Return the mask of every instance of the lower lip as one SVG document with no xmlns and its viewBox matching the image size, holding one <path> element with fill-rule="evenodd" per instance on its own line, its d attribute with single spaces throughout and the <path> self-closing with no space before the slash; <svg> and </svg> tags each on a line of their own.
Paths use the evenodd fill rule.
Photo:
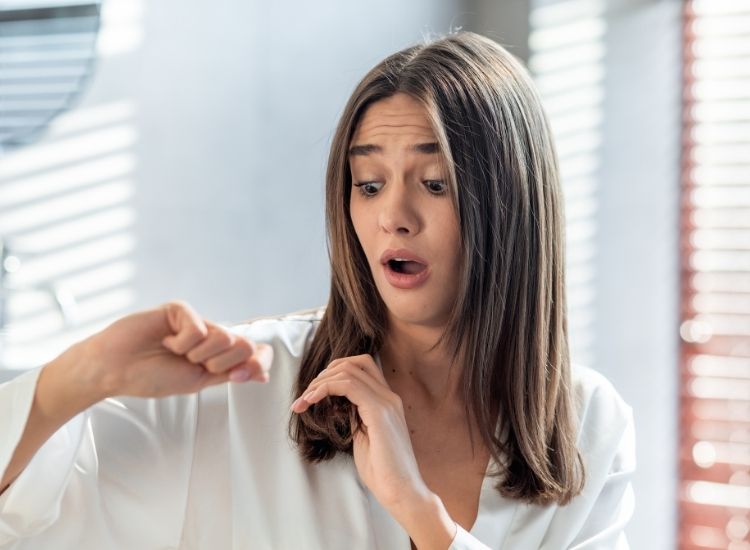
<svg viewBox="0 0 750 550">
<path fill-rule="evenodd" d="M 411 289 L 421 286 L 426 281 L 429 276 L 429 267 L 425 267 L 420 273 L 414 274 L 399 273 L 391 268 L 389 263 L 383 265 L 386 278 L 392 286 L 403 289 Z"/>
</svg>

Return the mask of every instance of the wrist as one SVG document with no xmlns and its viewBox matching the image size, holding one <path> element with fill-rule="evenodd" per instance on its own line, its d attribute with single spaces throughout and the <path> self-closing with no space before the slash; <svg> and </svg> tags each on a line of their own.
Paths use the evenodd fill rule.
<svg viewBox="0 0 750 550">
<path fill-rule="evenodd" d="M 37 392 L 40 396 L 40 402 L 45 404 L 45 415 L 57 417 L 71 418 L 96 403 L 109 396 L 101 382 L 94 365 L 90 362 L 90 356 L 84 341 L 75 344 L 44 366 L 39 376 Z"/>
<path fill-rule="evenodd" d="M 408 499 L 404 500 L 397 510 L 391 512 L 394 517 L 407 532 L 417 548 L 421 550 L 429 550 L 434 549 L 447 550 L 456 536 L 457 526 L 455 522 L 451 517 L 439 496 L 430 490 L 422 492 L 416 492 Z"/>
</svg>

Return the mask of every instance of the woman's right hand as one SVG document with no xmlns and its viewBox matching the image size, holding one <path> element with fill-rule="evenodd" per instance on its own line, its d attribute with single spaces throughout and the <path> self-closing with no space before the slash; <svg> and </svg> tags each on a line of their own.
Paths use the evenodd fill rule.
<svg viewBox="0 0 750 550">
<path fill-rule="evenodd" d="M 273 350 L 268 344 L 257 344 L 231 333 L 227 329 L 203 319 L 188 305 L 182 302 L 170 302 L 157 308 L 132 314 L 118 320 L 103 330 L 73 345 L 41 369 L 31 407 L 23 433 L 4 472 L 0 469 L 0 495 L 12 483 L 47 439 L 72 417 L 105 398 L 115 396 L 159 397 L 196 392 L 208 386 L 234 380 L 238 373 L 248 373 L 248 379 L 266 382 L 273 357 Z"/>
<path fill-rule="evenodd" d="M 266 344 L 257 344 L 230 332 L 225 328 L 203 319 L 187 303 L 177 301 L 164 304 L 154 309 L 135 313 L 119 319 L 100 332 L 76 344 L 78 366 L 83 368 L 89 383 L 95 388 L 100 398 L 116 396 L 160 397 L 177 394 L 193 393 L 211 385 L 232 381 L 241 382 L 247 380 L 267 382 L 273 357 L 273 348 Z"/>
</svg>

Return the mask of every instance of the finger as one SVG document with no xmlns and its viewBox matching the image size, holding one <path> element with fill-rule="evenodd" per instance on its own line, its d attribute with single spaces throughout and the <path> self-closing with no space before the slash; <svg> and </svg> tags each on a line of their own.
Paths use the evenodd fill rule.
<svg viewBox="0 0 750 550">
<path fill-rule="evenodd" d="M 236 382 L 252 381 L 265 383 L 270 380 L 270 376 L 264 372 L 255 370 L 254 368 L 246 364 L 244 364 L 233 368 L 228 371 L 229 381 Z"/>
<path fill-rule="evenodd" d="M 330 374 L 341 373 L 335 377 L 338 379 L 342 376 L 350 376 L 358 379 L 367 385 L 382 401 L 399 409 L 403 407 L 403 403 L 400 396 L 391 389 L 378 366 L 371 355 L 366 354 L 362 355 L 349 357 L 330 368 Z M 329 375 L 325 374 L 320 378 L 325 381 Z M 301 395 L 309 394 L 309 389 Z"/>
<path fill-rule="evenodd" d="M 172 352 L 179 355 L 183 355 L 203 340 L 208 335 L 208 328 L 201 318 L 190 306 L 183 302 L 169 302 L 164 307 L 168 325 L 173 334 L 166 336 L 162 341 L 163 345 Z"/>
<path fill-rule="evenodd" d="M 303 396 L 308 395 L 315 390 L 323 383 L 333 377 L 339 379 L 350 377 L 358 379 L 372 388 L 382 399 L 390 401 L 398 398 L 396 394 L 392 392 L 371 355 L 366 354 L 358 356 L 348 356 L 334 360 L 322 371 L 316 377 L 299 395 L 290 408 L 294 410 L 295 404 L 304 400 Z"/>
<path fill-rule="evenodd" d="M 381 369 L 375 361 L 372 355 L 368 354 L 362 354 L 355 356 L 349 356 L 332 361 L 320 374 L 324 373 L 327 370 L 333 370 L 338 365 L 345 361 L 351 361 L 356 363 L 364 368 L 364 370 L 371 374 L 375 378 L 383 383 L 388 388 L 388 384 Z"/>
<path fill-rule="evenodd" d="M 346 382 L 357 383 L 368 389 L 372 396 L 385 404 L 397 407 L 400 403 L 400 397 L 389 388 L 371 375 L 361 366 L 350 361 L 337 366 L 337 367 L 312 383 L 305 390 L 292 404 L 290 409 L 296 412 L 303 412 L 313 403 L 319 401 L 320 389 L 332 382 Z"/>
<path fill-rule="evenodd" d="M 202 388 L 223 383 L 231 382 L 240 383 L 251 381 L 265 383 L 271 379 L 268 374 L 264 372 L 254 374 L 250 367 L 244 364 L 219 373 L 212 373 L 204 369 L 200 384 Z"/>
<path fill-rule="evenodd" d="M 338 372 L 342 365 L 357 362 L 357 358 L 361 357 L 363 356 L 347 356 L 345 357 L 339 358 L 332 361 L 321 371 L 317 374 L 313 381 L 317 380 L 321 380 L 333 373 Z"/>
<path fill-rule="evenodd" d="M 221 373 L 211 373 L 205 370 L 204 369 L 200 384 L 202 389 L 207 387 L 224 383 L 231 381 L 242 382 L 246 381 L 250 378 L 246 378 L 238 380 L 232 380 L 231 376 L 234 370 L 230 371 L 226 371 Z"/>
<path fill-rule="evenodd" d="M 187 359 L 194 363 L 204 363 L 211 358 L 231 349 L 237 341 L 238 342 L 251 354 L 253 350 L 246 340 L 238 338 L 221 327 L 212 324 L 208 324 L 209 331 L 207 337 L 199 344 L 190 350 L 186 355 Z"/>
<path fill-rule="evenodd" d="M 354 359 L 358 360 L 362 366 L 376 378 L 382 382 L 387 386 L 389 385 L 386 380 L 383 372 L 381 368 L 375 361 L 373 356 L 369 354 L 363 354 L 365 355 L 355 356 Z"/>
<path fill-rule="evenodd" d="M 212 357 L 203 363 L 205 367 L 209 372 L 216 373 L 222 372 L 236 366 L 244 365 L 247 361 L 250 355 L 250 348 L 246 345 L 242 346 L 235 346 L 224 352 Z"/>
<path fill-rule="evenodd" d="M 249 373 L 249 379 L 260 381 L 266 381 L 270 380 L 269 373 L 273 359 L 273 347 L 267 344 L 255 344 L 243 338 L 238 338 L 235 347 L 223 353 L 208 360 L 204 365 L 209 372 L 217 373 L 226 370 L 243 370 Z M 255 354 L 251 350 L 251 346 L 255 346 Z M 244 381 L 245 378 L 239 379 L 233 381 Z"/>
<path fill-rule="evenodd" d="M 269 374 L 271 367 L 273 363 L 274 353 L 273 347 L 271 345 L 263 343 L 259 343 L 249 342 L 255 346 L 255 351 L 252 356 L 248 359 L 248 363 L 252 366 L 255 371 L 257 366 L 257 372 L 267 375 Z"/>
<path fill-rule="evenodd" d="M 229 381 L 242 382 L 248 380 L 266 383 L 270 380 L 270 370 L 274 356 L 273 347 L 268 344 L 260 343 L 255 345 L 257 352 L 240 365 L 234 366 L 229 370 Z"/>
<path fill-rule="evenodd" d="M 316 378 L 323 376 L 333 368 L 337 365 L 347 361 L 349 358 L 347 355 L 346 357 L 342 357 L 334 360 L 330 362 L 327 366 L 316 375 Z"/>
<path fill-rule="evenodd" d="M 375 401 L 377 397 L 371 388 L 359 380 L 349 377 L 337 379 L 331 379 L 320 385 L 313 391 L 308 393 L 293 403 L 292 408 L 293 412 L 302 413 L 310 406 L 329 396 L 344 396 L 361 410 L 360 415 L 365 414 Z M 366 406 L 370 403 L 370 407 Z"/>
<path fill-rule="evenodd" d="M 368 354 L 359 355 L 351 357 L 351 360 L 363 367 L 365 371 L 372 375 L 376 379 L 382 383 L 385 387 L 389 387 L 389 386 L 381 369 L 375 361 L 372 355 Z"/>
<path fill-rule="evenodd" d="M 348 363 L 357 365 L 359 369 L 369 375 L 373 382 L 384 389 L 386 393 L 391 393 L 391 389 L 384 376 L 381 370 L 375 362 L 372 356 L 368 354 L 353 356 L 341 359 L 331 363 L 318 377 L 324 378 L 326 372 L 336 372 L 341 369 L 343 365 Z"/>
<path fill-rule="evenodd" d="M 359 380 L 373 389 L 373 391 L 384 397 L 391 393 L 390 389 L 385 386 L 377 379 L 365 370 L 363 366 L 350 360 L 346 360 L 330 368 L 326 369 L 315 379 L 308 386 L 300 395 L 304 395 L 316 389 L 322 384 L 332 379 L 339 379 L 342 377 L 351 377 Z"/>
<path fill-rule="evenodd" d="M 310 391 L 311 385 L 321 380 L 330 375 L 332 368 L 337 365 L 347 361 L 349 358 L 348 356 L 336 359 L 335 359 L 329 363 L 326 367 L 319 372 L 302 392 L 299 396 Z"/>
</svg>

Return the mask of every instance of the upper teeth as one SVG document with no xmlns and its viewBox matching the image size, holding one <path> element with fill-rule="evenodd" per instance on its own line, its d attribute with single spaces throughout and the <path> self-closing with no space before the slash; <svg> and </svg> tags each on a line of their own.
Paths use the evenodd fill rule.
<svg viewBox="0 0 750 550">
<path fill-rule="evenodd" d="M 410 261 L 410 260 L 403 258 L 392 258 L 392 260 L 397 261 Z"/>
</svg>

